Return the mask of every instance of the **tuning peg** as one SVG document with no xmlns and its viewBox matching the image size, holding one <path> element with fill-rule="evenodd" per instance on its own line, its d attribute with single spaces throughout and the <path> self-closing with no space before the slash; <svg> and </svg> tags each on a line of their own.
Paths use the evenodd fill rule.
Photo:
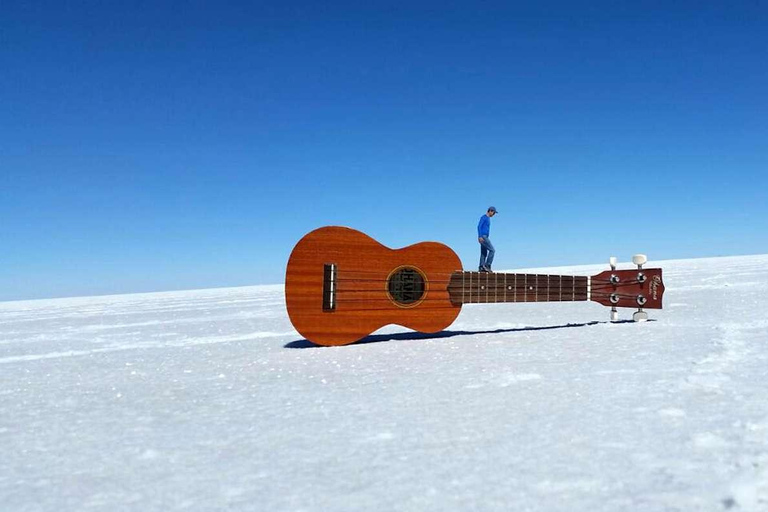
<svg viewBox="0 0 768 512">
<path fill-rule="evenodd" d="M 643 322 L 648 320 L 648 314 L 641 308 L 640 308 L 634 313 L 633 314 L 633 321 L 638 322 Z"/>
<path fill-rule="evenodd" d="M 642 267 L 647 261 L 647 256 L 644 254 L 634 254 L 632 258 L 633 263 L 638 266 L 639 269 L 642 269 Z"/>
<path fill-rule="evenodd" d="M 616 307 L 612 307 L 610 314 L 610 321 L 612 322 L 616 322 L 619 320 L 618 313 Z"/>
<path fill-rule="evenodd" d="M 609 259 L 609 264 L 611 268 L 611 270 L 615 270 L 616 268 L 617 263 L 617 259 L 615 256 L 611 256 Z"/>
</svg>

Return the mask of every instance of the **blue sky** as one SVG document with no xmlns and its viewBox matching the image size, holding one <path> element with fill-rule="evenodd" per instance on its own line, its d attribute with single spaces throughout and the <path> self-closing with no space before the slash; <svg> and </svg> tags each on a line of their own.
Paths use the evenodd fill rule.
<svg viewBox="0 0 768 512">
<path fill-rule="evenodd" d="M 4 3 L 0 22 L 0 294 L 0 300 L 280 283 L 292 246 L 309 230 L 332 223 L 358 228 L 392 248 L 432 239 L 451 245 L 468 269 L 477 267 L 476 223 L 489 204 L 499 209 L 491 228 L 498 269 L 601 262 L 613 255 L 626 262 L 634 252 L 645 252 L 653 259 L 768 253 L 768 30 L 768 5 L 758 2 L 610 2 L 602 3 L 548 2 L 381 2 L 363 8 L 358 2 L 189 2 L 125 2 Z"/>
</svg>

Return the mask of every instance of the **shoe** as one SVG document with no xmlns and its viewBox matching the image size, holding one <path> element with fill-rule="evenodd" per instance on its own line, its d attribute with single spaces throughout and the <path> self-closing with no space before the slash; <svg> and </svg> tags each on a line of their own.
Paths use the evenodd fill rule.
<svg viewBox="0 0 768 512">
<path fill-rule="evenodd" d="M 490 267 L 486 265 L 479 268 L 479 271 L 482 272 L 492 272 L 492 271 Z"/>
<path fill-rule="evenodd" d="M 486 268 L 482 266 L 478 268 L 478 272 L 488 272 Z"/>
</svg>

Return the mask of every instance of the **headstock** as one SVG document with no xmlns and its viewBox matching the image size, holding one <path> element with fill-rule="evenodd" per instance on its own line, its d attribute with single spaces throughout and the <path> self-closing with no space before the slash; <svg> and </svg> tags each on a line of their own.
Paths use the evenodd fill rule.
<svg viewBox="0 0 768 512">
<path fill-rule="evenodd" d="M 647 314 L 643 309 L 662 309 L 662 299 L 665 288 L 662 279 L 662 268 L 644 269 L 643 265 L 647 262 L 647 256 L 638 254 L 633 257 L 633 263 L 639 267 L 635 270 L 616 270 L 616 257 L 609 258 L 611 269 L 591 277 L 591 288 L 590 299 L 603 305 L 611 307 L 611 320 L 615 322 L 618 318 L 617 307 L 639 308 L 633 315 L 633 320 L 638 321 L 648 320 Z"/>
</svg>

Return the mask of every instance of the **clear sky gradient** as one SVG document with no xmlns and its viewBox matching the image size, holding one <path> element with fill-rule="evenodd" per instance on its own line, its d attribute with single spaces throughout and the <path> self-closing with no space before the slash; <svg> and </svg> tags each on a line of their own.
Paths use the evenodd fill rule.
<svg viewBox="0 0 768 512">
<path fill-rule="evenodd" d="M 489 204 L 499 208 L 491 229 L 498 269 L 601 262 L 613 255 L 626 262 L 634 252 L 646 252 L 651 259 L 768 253 L 768 3 L 756 2 L 379 2 L 367 7 L 359 2 L 3 2 L 0 24 L 0 300 L 275 283 L 281 283 L 290 249 L 307 231 L 336 223 L 360 229 L 392 248 L 432 239 L 451 245 L 469 270 L 477 267 L 476 223 Z"/>
</svg>

